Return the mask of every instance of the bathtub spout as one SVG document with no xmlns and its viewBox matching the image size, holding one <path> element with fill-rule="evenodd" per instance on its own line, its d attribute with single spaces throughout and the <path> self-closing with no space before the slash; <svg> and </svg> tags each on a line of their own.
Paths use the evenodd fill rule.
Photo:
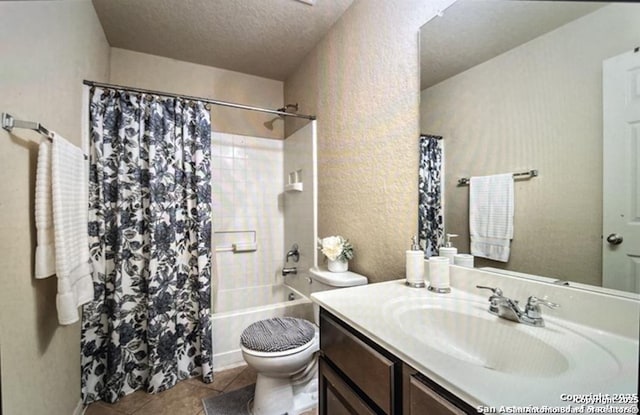
<svg viewBox="0 0 640 415">
<path fill-rule="evenodd" d="M 282 270 L 282 275 L 285 276 L 289 275 L 290 274 L 297 274 L 297 268 L 295 267 L 284 267 Z"/>
</svg>

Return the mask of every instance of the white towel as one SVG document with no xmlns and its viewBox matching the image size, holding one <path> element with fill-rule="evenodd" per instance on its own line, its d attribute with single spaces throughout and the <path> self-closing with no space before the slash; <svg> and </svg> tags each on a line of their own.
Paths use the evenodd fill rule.
<svg viewBox="0 0 640 415">
<path fill-rule="evenodd" d="M 52 149 L 52 192 L 55 245 L 55 252 L 56 272 L 58 279 L 58 292 L 56 300 L 59 323 L 64 325 L 71 324 L 79 320 L 78 306 L 93 300 L 93 290 L 88 243 L 88 230 L 87 221 L 88 213 L 87 190 L 87 173 L 83 151 L 55 133 L 53 140 Z"/>
<path fill-rule="evenodd" d="M 52 212 L 51 175 L 51 143 L 47 141 L 40 143 L 37 164 L 35 194 L 35 223 L 37 234 L 37 240 L 35 258 L 35 278 L 41 279 L 49 277 L 55 274 L 55 256 L 54 233 L 54 226 Z"/>
<path fill-rule="evenodd" d="M 470 222 L 471 254 L 477 256 L 508 263 L 510 252 L 510 242 L 513 238 L 514 194 L 514 185 L 513 174 L 501 174 L 491 176 L 471 177 L 470 182 L 469 214 Z"/>
</svg>

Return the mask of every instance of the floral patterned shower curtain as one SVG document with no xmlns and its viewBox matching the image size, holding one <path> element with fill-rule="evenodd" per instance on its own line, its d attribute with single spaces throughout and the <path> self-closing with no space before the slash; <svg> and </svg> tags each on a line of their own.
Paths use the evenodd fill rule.
<svg viewBox="0 0 640 415">
<path fill-rule="evenodd" d="M 426 258 L 437 255 L 442 242 L 444 227 L 442 209 L 441 179 L 442 161 L 442 152 L 441 141 L 442 137 L 430 135 L 420 135 L 420 142 L 419 188 L 419 222 L 418 226 L 419 238 L 421 244 L 424 248 Z"/>
<path fill-rule="evenodd" d="M 90 248 L 94 271 L 95 300 L 84 307 L 81 338 L 82 398 L 85 403 L 101 400 L 112 403 L 122 396 L 139 389 L 152 393 L 163 391 L 185 378 L 201 374 L 205 382 L 212 381 L 210 304 L 211 244 L 210 114 L 203 103 L 109 89 L 93 88 L 90 102 L 90 145 L 89 222 Z"/>
</svg>

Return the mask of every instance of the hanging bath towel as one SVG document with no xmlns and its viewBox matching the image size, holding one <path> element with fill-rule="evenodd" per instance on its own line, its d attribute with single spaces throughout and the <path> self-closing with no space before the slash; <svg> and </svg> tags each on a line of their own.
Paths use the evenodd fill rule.
<svg viewBox="0 0 640 415">
<path fill-rule="evenodd" d="M 40 144 L 37 163 L 35 195 L 35 220 L 37 241 L 35 255 L 35 278 L 40 279 L 46 278 L 55 274 L 55 258 L 54 229 L 52 203 L 51 172 L 51 143 L 47 141 Z"/>
<path fill-rule="evenodd" d="M 58 280 L 58 291 L 56 300 L 59 323 L 63 325 L 71 324 L 79 320 L 78 306 L 93 300 L 93 285 L 89 260 L 88 231 L 87 173 L 85 163 L 84 154 L 82 150 L 56 134 L 53 139 L 52 149 L 51 168 L 53 219 L 55 239 L 55 267 Z"/>
<path fill-rule="evenodd" d="M 513 225 L 514 207 L 514 186 L 513 173 L 488 176 L 471 177 L 470 182 L 469 213 L 470 221 L 471 255 L 508 263 L 510 252 L 510 243 L 514 233 Z"/>
</svg>

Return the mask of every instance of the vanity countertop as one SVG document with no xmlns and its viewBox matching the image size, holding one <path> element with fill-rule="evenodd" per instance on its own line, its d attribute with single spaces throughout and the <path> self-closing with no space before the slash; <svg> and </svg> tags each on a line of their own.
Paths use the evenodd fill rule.
<svg viewBox="0 0 640 415">
<path fill-rule="evenodd" d="M 602 321 L 595 327 L 569 319 L 565 315 L 543 309 L 546 327 L 532 327 L 502 319 L 488 313 L 488 292 L 468 289 L 471 285 L 468 280 L 458 288 L 454 286 L 450 294 L 435 294 L 424 288 L 418 289 L 407 287 L 402 279 L 363 286 L 313 293 L 312 300 L 396 356 L 474 407 L 521 407 L 526 406 L 543 407 L 594 406 L 586 402 L 570 402 L 570 398 L 580 399 L 598 394 L 638 394 L 638 345 L 637 328 L 614 327 L 611 331 L 604 330 Z M 551 294 L 561 298 L 564 308 L 573 308 L 571 302 L 594 300 L 584 296 L 588 294 L 560 290 L 550 286 Z M 518 283 L 507 277 L 475 272 L 480 278 L 477 283 L 502 283 L 502 287 L 513 288 Z M 638 320 L 639 301 L 621 300 L 624 313 L 637 311 L 635 317 L 624 316 L 623 326 Z M 458 310 L 474 317 L 468 327 L 460 327 L 459 320 L 448 320 L 448 312 L 461 315 Z M 469 344 L 482 349 L 496 360 L 490 364 L 469 353 Z M 541 297 L 545 287 L 534 284 L 521 289 Z M 514 364 L 505 370 L 498 361 L 504 357 Z M 462 274 L 469 271 L 455 271 L 452 266 L 452 284 L 455 273 Z M 486 335 L 494 326 L 498 329 L 493 336 Z M 459 280 L 470 277 L 466 274 L 456 276 Z M 441 321 L 439 326 L 433 326 L 435 320 Z M 595 297 L 595 306 L 602 297 Z M 536 357 L 535 347 L 541 350 Z M 577 303 L 575 309 L 583 309 Z"/>
</svg>

